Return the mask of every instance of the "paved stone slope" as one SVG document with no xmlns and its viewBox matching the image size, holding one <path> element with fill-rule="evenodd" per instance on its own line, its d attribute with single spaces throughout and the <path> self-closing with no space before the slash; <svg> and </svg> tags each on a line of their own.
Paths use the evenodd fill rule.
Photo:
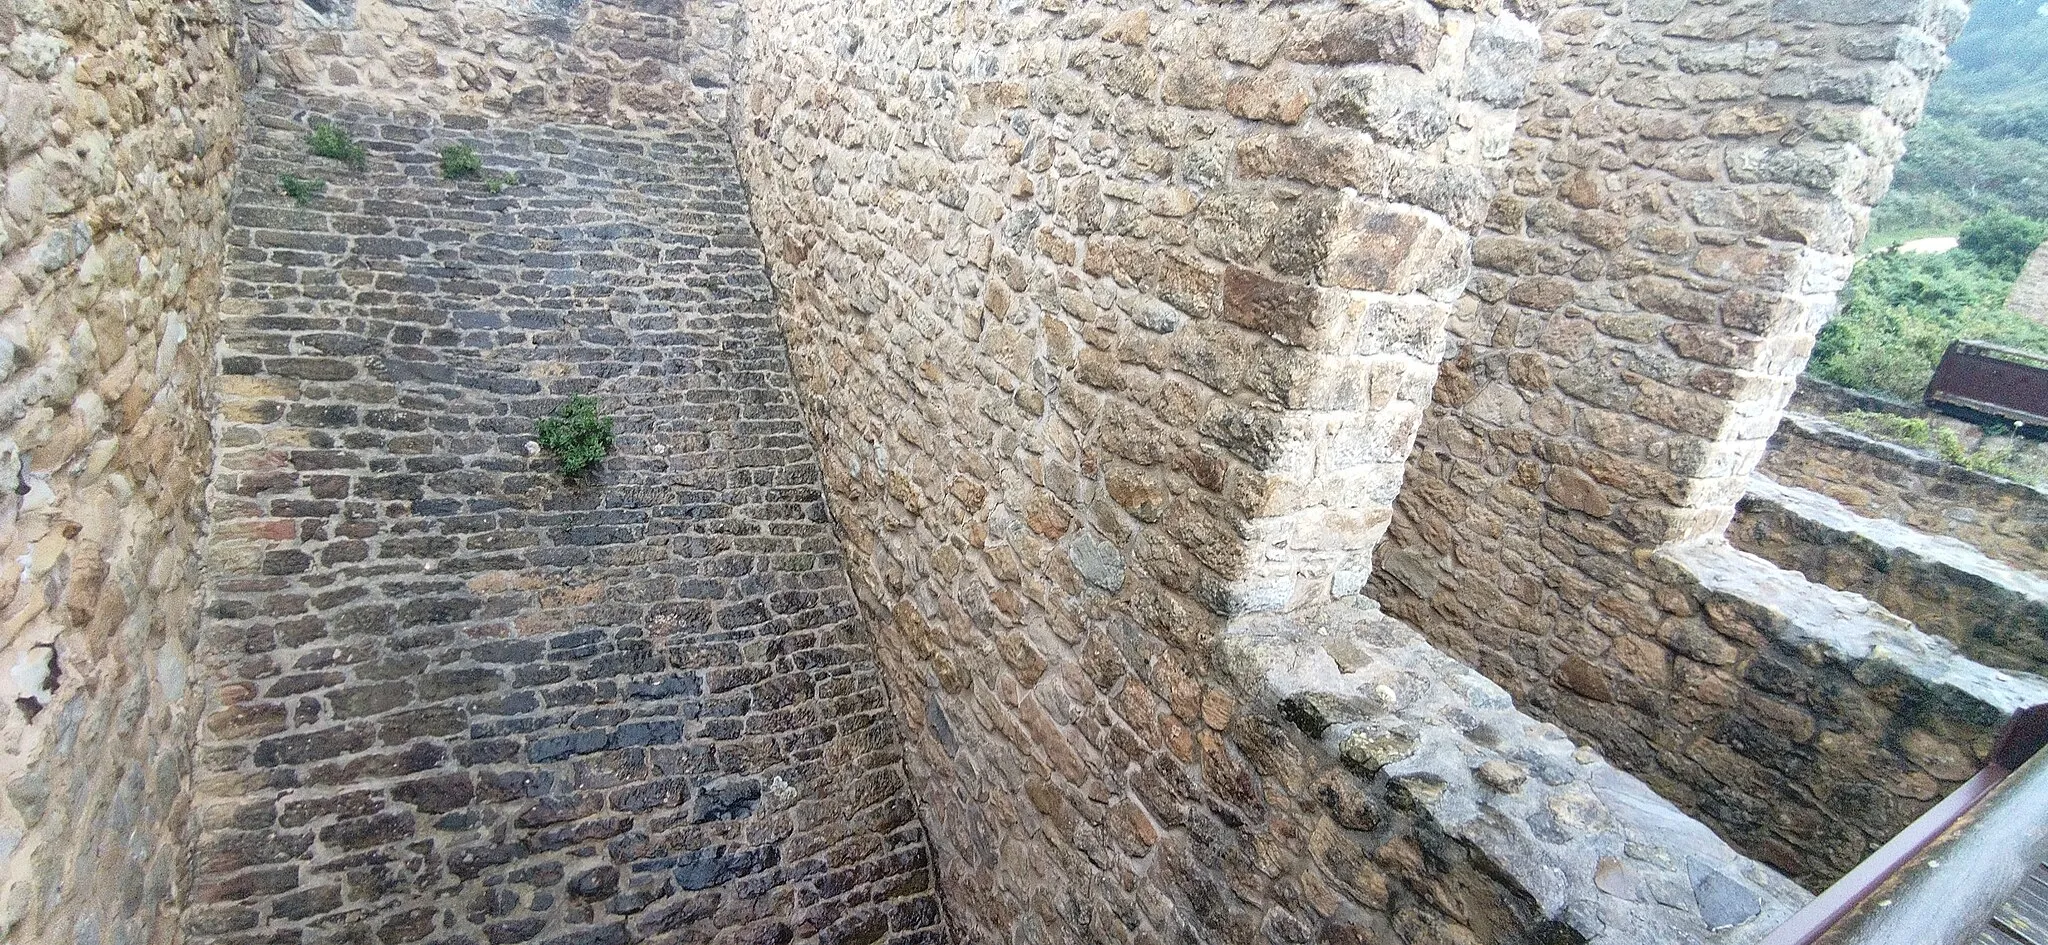
<svg viewBox="0 0 2048 945">
<path fill-rule="evenodd" d="M 2007 300 L 2008 309 L 2041 323 L 2048 324 L 2048 247 L 2036 249 L 2015 284 Z"/>
<path fill-rule="evenodd" d="M 355 106 L 256 101 L 238 186 L 224 333 L 206 652 L 219 663 L 201 743 L 196 895 L 186 923 L 193 942 L 910 943 L 946 940 L 881 683 L 855 620 L 728 146 L 713 129 L 639 136 L 590 128 L 489 126 L 475 119 L 374 115 Z M 575 393 L 591 393 L 620 418 L 618 450 L 588 482 L 568 485 L 530 443 L 535 420 Z M 304 155 L 307 116 L 335 118 L 370 146 L 367 171 Z M 520 183 L 502 191 L 438 178 L 437 152 L 457 140 L 473 145 L 491 169 L 517 170 Z M 275 192 L 282 172 L 329 179 L 327 194 L 303 210 Z"/>
</svg>

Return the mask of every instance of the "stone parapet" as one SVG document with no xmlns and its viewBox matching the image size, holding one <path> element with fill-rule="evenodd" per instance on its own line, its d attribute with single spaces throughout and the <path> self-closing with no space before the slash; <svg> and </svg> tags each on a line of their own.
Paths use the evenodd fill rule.
<svg viewBox="0 0 2048 945">
<path fill-rule="evenodd" d="M 1407 829 L 1461 843 L 1478 863 L 1477 876 L 1448 880 L 1508 900 L 1527 900 L 1521 928 L 1496 930 L 1494 941 L 1745 943 L 1755 941 L 1809 901 L 1811 895 L 1779 874 L 1738 854 L 1707 828 L 1555 727 L 1520 713 L 1504 689 L 1429 645 L 1418 633 L 1367 604 L 1339 603 L 1317 611 L 1243 621 L 1225 638 L 1226 662 L 1261 705 L 1287 718 L 1321 747 L 1320 765 L 1345 769 L 1367 795 L 1386 800 L 1393 822 L 1380 829 Z"/>
<path fill-rule="evenodd" d="M 1755 856 L 1806 882 L 1824 881 L 1869 848 L 1849 822 L 1903 823 L 1892 810 L 1853 814 L 1848 804 L 1802 796 L 1817 771 L 1775 760 L 1760 742 L 1727 770 L 1686 756 L 1704 727 L 1777 725 L 1810 739 L 1806 709 L 1772 714 L 1741 680 L 1758 642 L 1735 621 L 1722 628 L 1695 583 L 1656 564 L 1660 547 L 1722 534 L 1847 276 L 1871 207 L 1882 195 L 1925 94 L 1968 10 L 1952 0 L 1892 3 L 1677 0 L 1673 2 L 1564 4 L 1541 19 L 1542 52 L 1496 194 L 1473 245 L 1474 277 L 1448 325 L 1451 340 L 1368 591 L 1392 613 L 1505 687 L 1527 711 L 1565 725 Z M 1893 784 L 1877 768 L 1826 772 L 1829 788 L 1888 797 Z"/>
<path fill-rule="evenodd" d="M 1861 595 L 1958 646 L 1968 657 L 1991 666 L 2039 675 L 2048 672 L 2048 579 L 2007 566 L 1952 538 L 1925 535 L 1898 523 L 1859 516 L 1828 497 L 1756 476 L 1728 532 L 1730 543 L 1825 585 Z"/>
<path fill-rule="evenodd" d="M 1664 794 L 1706 812 L 1706 819 L 1739 847 L 1781 864 L 1812 888 L 1848 869 L 1980 769 L 2004 720 L 2019 708 L 2048 702 L 2048 679 L 1986 667 L 1861 596 L 1818 585 L 1716 539 L 1667 548 L 1658 558 L 1673 582 L 1695 581 L 1707 625 L 1728 648 L 1725 672 L 1688 673 L 1678 694 L 1708 707 L 1657 741 L 1663 772 L 1648 779 Z M 1690 630 L 1679 629 L 1676 644 L 1703 652 Z"/>
<path fill-rule="evenodd" d="M 1779 483 L 1820 493 L 1863 516 L 1892 520 L 1927 534 L 1954 538 L 2001 562 L 2041 575 L 2048 575 L 2048 491 L 1964 468 L 1931 455 L 1868 437 L 1821 418 L 1787 413 L 1773 438 L 1759 470 Z"/>
</svg>

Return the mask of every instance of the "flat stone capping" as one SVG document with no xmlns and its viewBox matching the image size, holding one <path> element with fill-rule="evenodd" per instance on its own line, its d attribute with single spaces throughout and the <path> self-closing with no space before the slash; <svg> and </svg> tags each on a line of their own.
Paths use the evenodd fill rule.
<svg viewBox="0 0 2048 945">
<path fill-rule="evenodd" d="M 1817 415 L 1851 411 L 1886 413 L 1903 417 L 1937 420 L 1945 416 L 1918 404 L 1858 390 L 1818 379 L 1808 375 L 1801 375 L 1787 409 L 1800 414 Z"/>
<path fill-rule="evenodd" d="M 1820 492 L 1863 515 L 1891 519 L 1930 534 L 1946 535 L 1971 544 L 1990 557 L 2048 575 L 2048 491 L 1962 467 L 1924 453 L 1867 437 L 1820 417 L 1788 412 L 1771 440 L 1760 470 L 1780 483 Z"/>
<path fill-rule="evenodd" d="M 1860 682 L 1902 675 L 1942 698 L 1949 709 L 1990 730 L 2018 709 L 2048 701 L 2048 682 L 2029 674 L 2004 671 L 1975 662 L 1958 651 L 1953 643 L 1920 631 L 1909 622 L 1864 597 L 1817 584 L 1720 541 L 1709 540 L 1669 546 L 1658 554 L 1691 574 L 1709 594 L 1746 606 L 1751 622 L 1773 635 L 1777 642 L 1826 661 L 1843 664 Z M 1921 711 L 1934 711 L 1935 706 L 1923 705 Z"/>
<path fill-rule="evenodd" d="M 1959 540 L 1944 536 L 1931 536 L 1893 521 L 1859 515 L 1827 496 L 1755 476 L 1728 533 L 1732 544 L 1836 589 L 1855 592 L 1914 622 L 1919 628 L 1952 641 L 1970 658 L 2002 668 L 2038 673 L 2048 667 L 2048 580 L 1995 560 Z"/>
<path fill-rule="evenodd" d="M 1506 690 L 1426 642 L 1413 628 L 1384 614 L 1369 600 L 1353 599 L 1307 614 L 1247 618 L 1225 638 L 1226 663 L 1240 685 L 1266 699 L 1349 770 L 1489 861 L 1490 873 L 1526 892 L 1559 940 L 1610 943 L 1693 942 L 1744 943 L 1756 940 L 1811 899 L 1807 892 L 1771 869 L 1741 856 L 1706 827 L 1557 728 L 1519 712 Z"/>
</svg>

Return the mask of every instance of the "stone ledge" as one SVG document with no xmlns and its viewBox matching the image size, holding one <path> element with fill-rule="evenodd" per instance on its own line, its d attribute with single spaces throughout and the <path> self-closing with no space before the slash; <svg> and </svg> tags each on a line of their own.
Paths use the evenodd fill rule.
<svg viewBox="0 0 2048 945">
<path fill-rule="evenodd" d="M 2015 710 L 2048 701 L 2048 682 L 2028 674 L 2002 671 L 1970 660 L 1948 641 L 1920 631 L 1910 623 L 1864 597 L 1817 584 L 1718 540 L 1668 546 L 1659 556 L 1690 574 L 1710 596 L 1743 609 L 1751 622 L 1782 644 L 1825 662 L 1839 664 L 1860 682 L 1901 677 L 1942 698 L 1922 707 L 1925 712 L 1944 708 L 1974 726 L 1992 730 Z"/>
<path fill-rule="evenodd" d="M 1818 417 L 1788 412 L 1772 437 L 1760 470 L 1780 483 L 1818 491 L 1863 515 L 1894 520 L 1926 533 L 1957 538 L 1996 559 L 2041 573 L 2048 573 L 2048 491 L 1974 471 L 1907 448 L 1875 440 Z"/>
<path fill-rule="evenodd" d="M 2048 502 L 2048 490 L 1968 468 L 1911 448 L 1872 438 L 1822 417 L 1787 411 L 1778 428 L 1778 437 L 1788 433 L 1868 455 L 1908 468 L 1915 472 L 1955 482 L 1970 487 L 2008 493 L 2025 501 Z"/>
<path fill-rule="evenodd" d="M 2007 669 L 2037 673 L 2048 667 L 2048 579 L 2009 566 L 1954 538 L 1928 535 L 1896 522 L 1859 515 L 1827 496 L 1755 475 L 1728 534 L 1735 545 L 1823 584 L 1861 595 L 1914 622 L 1920 629 L 1947 638 L 1973 659 Z"/>
<path fill-rule="evenodd" d="M 1674 942 L 1739 943 L 1754 941 L 1808 901 L 1810 895 L 1786 878 L 1747 858 L 1635 778 L 1611 766 L 1594 750 L 1576 745 L 1560 728 L 1520 713 L 1506 690 L 1428 644 L 1413 628 L 1380 612 L 1370 600 L 1333 603 L 1311 615 L 1260 616 L 1239 621 L 1223 642 L 1230 671 L 1244 689 L 1273 705 L 1349 770 L 1487 859 L 1495 876 L 1521 888 L 1556 931 L 1569 930 L 1567 940 L 1608 943 Z"/>
</svg>

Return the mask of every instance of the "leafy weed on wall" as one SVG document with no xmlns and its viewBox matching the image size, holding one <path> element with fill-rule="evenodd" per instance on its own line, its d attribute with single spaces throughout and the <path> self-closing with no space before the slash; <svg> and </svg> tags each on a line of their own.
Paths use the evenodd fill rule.
<svg viewBox="0 0 2048 945">
<path fill-rule="evenodd" d="M 600 413 L 596 399 L 579 395 L 572 398 L 552 416 L 542 419 L 537 426 L 537 441 L 541 447 L 558 458 L 565 476 L 576 476 L 605 458 L 611 450 L 614 438 L 614 421 L 612 417 Z"/>
<path fill-rule="evenodd" d="M 345 130 L 330 122 L 319 122 L 314 125 L 308 140 L 308 146 L 311 153 L 316 156 L 340 161 L 357 171 L 366 168 L 366 149 Z"/>
<path fill-rule="evenodd" d="M 483 165 L 480 155 L 468 145 L 458 144 L 446 147 L 442 150 L 440 158 L 440 168 L 443 178 L 451 180 L 475 179 L 482 175 Z"/>
</svg>

